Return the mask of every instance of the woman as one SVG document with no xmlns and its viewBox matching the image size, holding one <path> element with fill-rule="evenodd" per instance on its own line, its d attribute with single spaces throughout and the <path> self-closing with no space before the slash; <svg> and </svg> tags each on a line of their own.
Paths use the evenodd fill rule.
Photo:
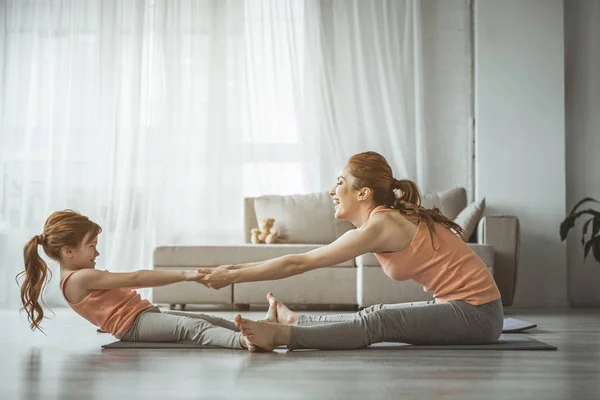
<svg viewBox="0 0 600 400">
<path fill-rule="evenodd" d="M 348 220 L 358 228 L 347 232 L 331 244 L 303 254 L 293 254 L 257 263 L 224 266 L 214 269 L 199 269 L 201 283 L 216 289 L 235 283 L 279 279 L 344 262 L 365 253 L 374 253 L 387 276 L 394 280 L 413 279 L 434 295 L 434 300 L 427 302 L 372 306 L 355 314 L 315 317 L 299 316 L 295 325 L 279 324 L 252 321 L 236 316 L 236 325 L 252 344 L 268 351 L 283 344 L 289 348 L 348 349 L 364 347 L 377 342 L 389 341 L 416 344 L 482 344 L 495 342 L 500 336 L 503 324 L 503 311 L 499 291 L 492 276 L 483 262 L 457 234 L 463 232 L 460 227 L 440 213 L 439 208 L 426 209 L 421 206 L 418 187 L 410 180 L 396 180 L 389 165 L 383 156 L 373 151 L 354 155 L 342 170 L 335 186 L 330 192 L 335 206 L 335 218 Z"/>
</svg>

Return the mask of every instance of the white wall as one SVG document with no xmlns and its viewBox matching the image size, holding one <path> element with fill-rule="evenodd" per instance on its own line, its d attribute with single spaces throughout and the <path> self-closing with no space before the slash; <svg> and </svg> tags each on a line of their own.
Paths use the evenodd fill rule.
<svg viewBox="0 0 600 400">
<path fill-rule="evenodd" d="M 472 97 L 473 93 L 472 80 L 471 17 L 470 4 L 469 0 L 429 0 L 421 2 L 422 20 L 423 64 L 423 103 L 425 112 L 424 129 L 426 133 L 423 144 L 427 157 L 423 172 L 424 183 L 422 190 L 427 193 L 435 192 L 458 186 L 465 187 L 471 196 L 472 140 L 470 133 L 470 121 L 473 116 L 472 107 Z"/>
<path fill-rule="evenodd" d="M 600 200 L 600 0 L 565 0 L 566 96 L 566 151 L 567 207 L 569 211 L 580 199 L 590 196 Z M 587 261 L 583 263 L 583 253 L 580 242 L 583 220 L 579 222 L 568 238 L 568 291 L 570 304 L 577 307 L 600 306 L 600 291 L 597 286 L 600 279 L 600 264 L 595 261 L 593 255 L 589 252 Z M 600 205 L 595 204 L 595 208 L 600 210 Z"/>
<path fill-rule="evenodd" d="M 506 213 L 519 216 L 521 224 L 521 250 L 514 307 L 554 307 L 567 306 L 566 287 L 566 245 L 560 242 L 558 227 L 565 214 L 565 146 L 563 0 L 476 0 L 474 5 L 475 71 L 476 190 L 476 196 L 486 196 L 487 214 Z"/>
</svg>

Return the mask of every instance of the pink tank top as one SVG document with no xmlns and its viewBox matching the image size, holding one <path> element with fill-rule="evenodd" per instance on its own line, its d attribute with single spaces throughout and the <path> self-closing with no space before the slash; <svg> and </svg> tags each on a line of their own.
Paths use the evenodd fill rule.
<svg viewBox="0 0 600 400">
<path fill-rule="evenodd" d="M 140 312 L 154 306 L 149 301 L 143 300 L 139 294 L 132 290 L 123 288 L 103 290 L 94 290 L 78 303 L 70 303 L 66 297 L 64 287 L 66 282 L 72 275 L 75 271 L 70 271 L 63 276 L 60 281 L 60 288 L 63 295 L 68 304 L 74 311 L 87 320 L 104 331 L 113 334 L 117 339 L 121 339 L 127 332 Z"/>
<path fill-rule="evenodd" d="M 491 274 L 484 263 L 471 248 L 449 229 L 438 223 L 434 223 L 433 243 L 425 221 L 420 221 L 416 233 L 407 247 L 403 251 L 384 253 L 374 253 L 386 275 L 391 279 L 400 281 L 412 279 L 422 285 L 425 291 L 432 292 L 435 299 L 442 302 L 457 300 L 464 301 L 474 305 L 479 305 L 500 299 L 500 292 Z M 383 211 L 396 211 L 383 207 L 372 210 L 372 214 Z"/>
</svg>

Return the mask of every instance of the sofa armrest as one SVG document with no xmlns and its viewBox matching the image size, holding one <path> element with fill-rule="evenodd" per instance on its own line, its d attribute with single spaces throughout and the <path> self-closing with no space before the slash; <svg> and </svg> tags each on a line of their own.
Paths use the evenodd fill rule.
<svg viewBox="0 0 600 400">
<path fill-rule="evenodd" d="M 520 227 L 518 218 L 514 216 L 491 215 L 485 217 L 479 222 L 477 231 L 478 243 L 491 245 L 494 249 L 494 277 L 500 291 L 502 298 L 503 305 L 508 306 L 513 304 L 516 282 L 518 263 L 519 259 L 520 237 Z"/>
</svg>

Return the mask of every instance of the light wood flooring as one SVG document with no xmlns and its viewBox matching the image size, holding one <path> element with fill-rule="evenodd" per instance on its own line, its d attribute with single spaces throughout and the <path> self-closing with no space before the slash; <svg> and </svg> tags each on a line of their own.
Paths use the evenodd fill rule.
<svg viewBox="0 0 600 400">
<path fill-rule="evenodd" d="M 358 350 L 346 351 L 307 351 L 260 354 L 231 350 L 101 350 L 100 345 L 114 341 L 111 335 L 96 333 L 95 328 L 68 309 L 57 309 L 52 319 L 45 322 L 47 336 L 29 331 L 26 316 L 15 311 L 0 310 L 0 399 L 178 399 L 182 398 L 233 399 L 459 399 L 545 399 L 600 399 L 600 310 L 505 310 L 506 315 L 538 323 L 538 327 L 527 334 L 558 347 L 557 351 Z M 264 312 L 242 312 L 245 317 L 260 318 Z M 235 312 L 209 312 L 227 318 L 232 318 Z"/>
</svg>

